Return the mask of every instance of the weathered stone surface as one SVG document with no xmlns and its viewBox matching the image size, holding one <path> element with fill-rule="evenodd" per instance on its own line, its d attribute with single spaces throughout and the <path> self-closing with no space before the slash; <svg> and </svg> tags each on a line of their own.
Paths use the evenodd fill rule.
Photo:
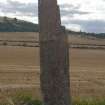
<svg viewBox="0 0 105 105">
<path fill-rule="evenodd" d="M 39 38 L 40 40 L 40 60 L 41 74 L 40 78 L 41 82 L 41 88 L 43 97 L 45 104 L 46 105 L 70 105 L 70 93 L 69 72 L 69 61 L 68 52 L 69 54 L 68 48 L 67 37 L 65 33 L 65 28 L 61 26 L 60 14 L 59 7 L 56 0 L 39 0 L 39 16 L 40 34 Z"/>
</svg>

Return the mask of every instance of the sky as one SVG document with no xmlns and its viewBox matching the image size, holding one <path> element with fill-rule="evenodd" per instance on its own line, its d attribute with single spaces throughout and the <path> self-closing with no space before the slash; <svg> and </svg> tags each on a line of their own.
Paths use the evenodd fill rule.
<svg viewBox="0 0 105 105">
<path fill-rule="evenodd" d="M 61 15 L 62 25 L 66 26 L 66 28 L 75 31 L 81 31 L 90 32 L 101 33 L 105 33 L 105 0 L 58 0 L 58 4 L 60 5 L 60 9 Z M 13 18 L 15 17 L 22 20 L 26 20 L 34 23 L 38 23 L 38 0 L 0 0 L 0 16 L 4 16 L 13 17 Z"/>
</svg>

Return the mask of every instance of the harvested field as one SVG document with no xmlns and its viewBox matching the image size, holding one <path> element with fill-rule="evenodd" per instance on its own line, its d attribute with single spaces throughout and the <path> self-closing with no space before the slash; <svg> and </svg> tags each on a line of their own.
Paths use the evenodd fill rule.
<svg viewBox="0 0 105 105">
<path fill-rule="evenodd" d="M 34 42 L 39 41 L 38 33 L 34 32 L 1 32 L 0 35 L 0 41 L 6 41 L 9 42 L 7 41 L 12 42 L 14 41 L 15 42 L 30 42 L 30 43 L 34 41 Z M 101 39 L 93 37 L 82 37 L 79 35 L 75 35 L 71 34 L 73 35 L 68 35 L 68 39 L 69 43 L 78 44 L 85 44 L 100 45 L 105 45 L 105 39 Z"/>
<path fill-rule="evenodd" d="M 4 33 L 0 33 L 0 47 L 1 45 L 10 46 L 17 46 L 32 47 L 36 47 L 40 46 L 39 43 L 39 37 L 38 35 L 40 34 L 33 32 L 7 32 L 9 33 L 5 32 Z M 105 49 L 105 39 L 103 39 L 92 37 L 84 37 L 86 36 L 82 37 L 81 35 L 70 34 L 72 35 L 68 35 L 68 41 L 70 45 L 70 47 L 75 48 L 84 48 L 99 49 Z"/>
<path fill-rule="evenodd" d="M 71 59 L 70 57 L 71 63 L 71 68 L 70 66 L 71 72 L 71 86 L 72 94 L 74 94 L 74 96 L 78 96 L 85 97 L 83 96 L 100 97 L 105 96 L 105 91 L 104 93 L 105 85 L 105 62 L 104 64 L 105 60 L 105 50 L 87 49 L 71 49 L 70 53 L 71 55 Z"/>
<path fill-rule="evenodd" d="M 69 35 L 68 37 L 69 43 L 74 44 L 78 44 L 76 45 L 81 44 L 82 44 L 85 45 L 83 44 L 88 45 L 105 45 L 105 39 L 103 39 L 92 37 L 82 37 L 79 35 Z"/>
<path fill-rule="evenodd" d="M 38 41 L 39 37 L 38 38 L 38 33 L 32 32 L 0 32 L 0 40 L 12 41 L 10 40 L 15 41 Z"/>
<path fill-rule="evenodd" d="M 12 95 L 18 92 L 32 93 L 35 97 L 39 98 L 41 97 L 40 90 L 40 84 L 39 79 L 40 75 L 39 58 L 39 49 L 38 47 L 31 47 L 35 46 L 39 45 L 35 43 L 37 43 L 39 39 L 38 37 L 38 33 L 30 32 L 11 32 L 7 33 L 3 32 L 5 33 L 0 33 L 0 89 L 2 93 L 8 94 Z M 77 47 L 79 46 L 79 49 L 73 48 L 70 49 L 70 68 L 71 92 L 72 96 L 79 97 L 101 97 L 105 96 L 105 69 L 105 47 L 105 39 L 101 39 L 90 37 L 87 38 L 73 35 L 69 35 L 68 39 L 70 43 Z M 83 46 L 86 49 L 82 49 Z M 26 47 L 28 46 L 32 46 L 30 47 Z M 24 47 L 21 46 L 26 46 Z M 101 49 L 99 48 L 102 47 Z"/>
<path fill-rule="evenodd" d="M 12 91 L 16 92 L 24 89 L 28 92 L 29 91 L 33 93 L 32 91 L 34 91 L 34 95 L 36 95 L 36 97 L 40 97 L 40 87 L 39 78 L 40 74 L 39 59 L 39 48 L 29 47 L 14 47 L 0 46 L 0 89 L 7 92 L 8 89 L 8 91 L 12 89 Z M 72 95 L 78 97 L 91 97 L 95 96 L 97 97 L 101 96 L 105 96 L 105 54 L 105 50 L 93 49 L 70 49 L 70 62 L 71 88 Z"/>
</svg>

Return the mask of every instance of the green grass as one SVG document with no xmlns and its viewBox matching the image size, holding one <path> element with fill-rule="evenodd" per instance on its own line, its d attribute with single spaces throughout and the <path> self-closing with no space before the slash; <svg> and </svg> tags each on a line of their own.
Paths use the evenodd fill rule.
<svg viewBox="0 0 105 105">
<path fill-rule="evenodd" d="M 79 99 L 74 99 L 72 103 L 72 105 L 105 105 L 105 99 L 81 99 L 77 98 Z"/>
<path fill-rule="evenodd" d="M 42 101 L 35 99 L 30 95 L 28 94 L 29 95 L 23 94 L 18 94 L 12 97 L 4 97 L 4 99 L 2 100 L 0 100 L 0 105 L 42 105 Z"/>
<path fill-rule="evenodd" d="M 41 100 L 37 100 L 32 97 L 32 96 L 28 94 L 29 95 L 23 94 L 18 94 L 15 96 L 10 98 L 10 97 L 6 99 L 4 100 L 6 101 L 2 101 L 1 100 L 0 105 L 43 105 L 42 101 Z M 72 105 L 105 105 L 105 99 L 100 99 L 102 98 L 98 99 L 100 98 L 96 99 L 91 99 L 93 98 L 87 99 L 89 98 L 84 99 L 78 98 L 72 99 L 73 101 L 72 100 Z"/>
</svg>

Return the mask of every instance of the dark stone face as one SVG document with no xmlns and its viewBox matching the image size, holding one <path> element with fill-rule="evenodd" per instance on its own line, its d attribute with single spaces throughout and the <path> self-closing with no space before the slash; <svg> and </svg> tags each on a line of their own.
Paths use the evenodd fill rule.
<svg viewBox="0 0 105 105">
<path fill-rule="evenodd" d="M 58 5 L 56 0 L 40 0 L 39 3 L 39 17 L 40 35 L 40 62 L 41 74 L 40 78 L 41 82 L 41 86 L 43 98 L 45 105 L 70 105 L 70 91 L 69 74 L 69 67 L 68 52 L 69 54 L 68 48 L 67 37 L 65 34 L 65 29 L 61 27 L 60 13 Z"/>
</svg>

